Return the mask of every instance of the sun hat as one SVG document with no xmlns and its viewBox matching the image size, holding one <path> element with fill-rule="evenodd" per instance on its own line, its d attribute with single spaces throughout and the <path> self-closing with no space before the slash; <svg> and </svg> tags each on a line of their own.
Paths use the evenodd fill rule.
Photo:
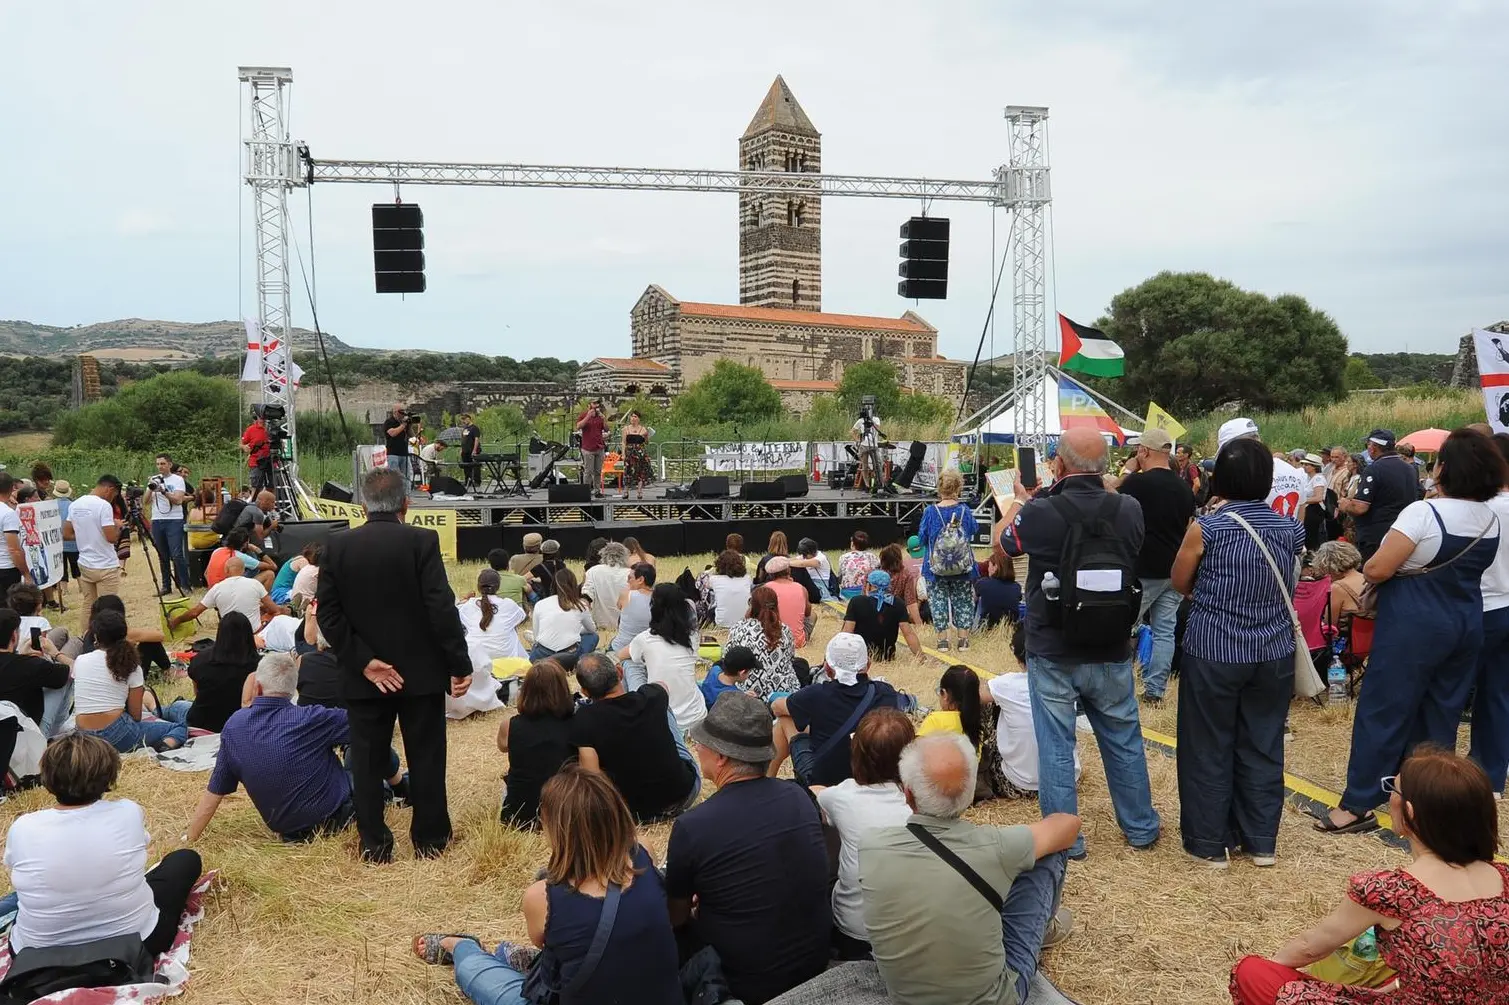
<svg viewBox="0 0 1509 1005">
<path fill-rule="evenodd" d="M 1166 453 L 1171 452 L 1173 445 L 1172 439 L 1166 430 L 1156 427 L 1148 427 L 1141 433 L 1138 444 L 1151 450 Z"/>
<path fill-rule="evenodd" d="M 870 658 L 868 648 L 863 638 L 855 633 L 840 632 L 834 635 L 827 645 L 825 652 L 825 665 L 832 670 L 837 681 L 849 685 L 857 684 L 857 677 L 868 669 Z"/>
<path fill-rule="evenodd" d="M 919 558 L 923 556 L 925 550 L 918 535 L 912 535 L 907 539 L 906 546 L 907 551 L 910 556 L 915 558 Z"/>
<path fill-rule="evenodd" d="M 67 499 L 71 498 L 73 491 L 71 484 L 66 480 L 59 479 L 54 482 L 53 491 L 54 497 Z"/>
<path fill-rule="evenodd" d="M 1312 452 L 1313 453 L 1305 453 L 1301 459 L 1301 463 L 1314 466 L 1318 468 L 1324 467 L 1324 463 L 1320 456 Z"/>
<path fill-rule="evenodd" d="M 539 549 L 543 541 L 542 534 L 532 532 L 526 534 L 523 538 L 522 544 L 525 550 Z"/>
<path fill-rule="evenodd" d="M 1382 428 L 1378 428 L 1370 432 L 1367 438 L 1367 442 L 1374 444 L 1386 449 L 1394 447 L 1396 443 L 1396 439 L 1394 431 Z"/>
<path fill-rule="evenodd" d="M 543 554 L 555 554 L 559 552 L 561 545 L 557 540 L 551 539 L 547 539 L 540 544 L 540 549 Z"/>
<path fill-rule="evenodd" d="M 721 692 L 703 719 L 691 728 L 690 735 L 698 744 L 734 760 L 757 764 L 771 761 L 775 758 L 771 713 L 765 703 L 753 695 L 737 690 Z"/>
<path fill-rule="evenodd" d="M 1221 425 L 1218 431 L 1218 449 L 1223 448 L 1231 441 L 1245 436 L 1259 436 L 1258 426 L 1251 418 L 1239 417 L 1227 421 Z"/>
</svg>

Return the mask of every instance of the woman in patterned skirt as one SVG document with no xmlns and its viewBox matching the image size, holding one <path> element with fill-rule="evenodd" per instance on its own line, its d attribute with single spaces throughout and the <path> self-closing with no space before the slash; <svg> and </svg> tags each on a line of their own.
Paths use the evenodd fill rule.
<svg viewBox="0 0 1509 1005">
<path fill-rule="evenodd" d="M 623 498 L 628 499 L 631 486 L 636 489 L 637 498 L 643 499 L 643 486 L 654 478 L 647 447 L 652 430 L 643 425 L 640 413 L 632 410 L 628 415 L 628 423 L 622 428 L 624 467 Z"/>
</svg>

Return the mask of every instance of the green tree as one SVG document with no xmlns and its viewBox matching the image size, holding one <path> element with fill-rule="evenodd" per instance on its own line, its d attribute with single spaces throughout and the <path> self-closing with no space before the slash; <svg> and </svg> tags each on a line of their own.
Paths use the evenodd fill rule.
<svg viewBox="0 0 1509 1005">
<path fill-rule="evenodd" d="M 755 422 L 779 417 L 783 412 L 779 392 L 773 388 L 761 370 L 727 360 L 718 360 L 711 371 L 693 383 L 675 400 L 672 411 L 673 420 L 683 428 L 735 422 Z"/>
<path fill-rule="evenodd" d="M 950 425 L 955 418 L 956 410 L 952 402 L 946 398 L 925 394 L 917 393 L 901 395 L 893 413 L 898 423 L 904 423 L 913 428 L 924 428 Z"/>
<path fill-rule="evenodd" d="M 512 404 L 505 404 L 480 410 L 475 416 L 478 427 L 482 433 L 483 449 L 490 453 L 511 451 L 511 444 L 529 439 L 531 424 L 520 407 Z"/>
<path fill-rule="evenodd" d="M 1349 356 L 1346 362 L 1344 373 L 1345 388 L 1349 391 L 1378 388 L 1382 386 L 1382 382 L 1375 373 L 1366 359 L 1359 356 Z"/>
<path fill-rule="evenodd" d="M 1272 298 L 1205 274 L 1164 272 L 1116 296 L 1098 326 L 1125 351 L 1126 375 L 1115 381 L 1093 381 L 1097 387 L 1135 409 L 1152 399 L 1175 414 L 1200 414 L 1226 402 L 1239 401 L 1254 410 L 1284 410 L 1335 400 L 1345 393 L 1346 339 L 1332 319 L 1297 295 L 1287 294 Z"/>
<path fill-rule="evenodd" d="M 883 419 L 897 414 L 901 394 L 897 371 L 890 362 L 880 359 L 871 359 L 845 366 L 838 388 L 838 399 L 849 414 L 857 414 L 865 396 L 872 395 L 876 398 L 876 412 Z"/>
<path fill-rule="evenodd" d="M 158 375 L 123 387 L 114 397 L 59 416 L 54 440 L 58 445 L 116 449 L 122 451 L 160 451 L 197 456 L 206 450 L 231 443 L 239 435 L 240 408 L 238 391 L 234 382 L 208 377 L 191 371 L 183 370 Z"/>
</svg>

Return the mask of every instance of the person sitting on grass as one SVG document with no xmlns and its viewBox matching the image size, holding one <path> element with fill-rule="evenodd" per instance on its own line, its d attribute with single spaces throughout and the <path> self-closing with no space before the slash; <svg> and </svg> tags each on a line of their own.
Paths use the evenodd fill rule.
<svg viewBox="0 0 1509 1005">
<path fill-rule="evenodd" d="M 143 808 L 131 800 L 102 798 L 116 785 L 122 761 L 110 742 L 84 731 L 59 738 L 41 755 L 41 782 L 56 805 L 19 816 L 8 828 L 3 859 L 12 881 L 16 920 L 9 934 L 12 975 L 27 967 L 32 951 L 79 947 L 82 963 L 100 959 L 87 951 L 102 940 L 137 936 L 149 961 L 172 948 L 191 892 L 204 871 L 199 853 L 186 847 L 170 851 L 148 872 L 149 840 Z M 34 996 L 10 987 L 11 1000 L 28 1001 Z"/>
<path fill-rule="evenodd" d="M 1004 622 L 1009 625 L 1015 625 L 1020 619 L 1020 606 L 1022 598 L 1022 587 L 1016 580 L 1014 565 L 1010 559 L 992 557 L 987 568 L 987 574 L 975 580 L 974 587 L 979 607 L 979 615 L 985 629 L 992 629 Z"/>
<path fill-rule="evenodd" d="M 590 599 L 592 615 L 601 635 L 608 635 L 617 632 L 619 625 L 619 599 L 627 587 L 630 572 L 628 552 L 624 545 L 607 541 L 600 550 L 598 563 L 586 571 L 582 592 Z"/>
<path fill-rule="evenodd" d="M 301 554 L 284 562 L 277 572 L 272 583 L 268 588 L 269 594 L 276 604 L 287 606 L 292 600 L 294 587 L 299 575 L 303 570 L 312 566 L 317 567 L 318 557 L 323 550 L 323 544 L 312 542 L 305 546 Z"/>
<path fill-rule="evenodd" d="M 188 738 L 187 727 L 177 722 L 158 719 L 143 720 L 144 677 L 136 647 L 128 639 L 124 615 L 106 609 L 93 619 L 91 630 L 97 648 L 76 658 L 73 666 L 75 719 L 78 730 L 99 736 L 124 754 L 146 746 L 160 751 L 180 747 Z"/>
<path fill-rule="evenodd" d="M 869 536 L 864 530 L 855 530 L 850 541 L 850 550 L 841 556 L 837 568 L 837 574 L 839 578 L 839 598 L 848 601 L 864 592 L 864 585 L 869 574 L 878 568 L 878 561 L 875 555 L 869 552 Z"/>
<path fill-rule="evenodd" d="M 8 589 L 6 595 L 6 606 L 17 613 L 21 619 L 20 631 L 23 638 L 30 638 L 31 629 L 38 628 L 55 648 L 61 650 L 69 640 L 70 634 L 66 627 L 53 627 L 46 617 L 41 614 L 44 601 L 43 592 L 32 583 L 17 583 Z"/>
<path fill-rule="evenodd" d="M 206 567 L 204 578 L 207 586 L 212 587 L 230 576 L 240 575 L 255 579 L 267 590 L 273 585 L 277 570 L 273 563 L 250 545 L 248 529 L 238 526 L 226 534 L 222 546 L 213 551 Z M 232 557 L 239 557 L 241 561 L 240 572 L 231 574 L 226 566 Z"/>
<path fill-rule="evenodd" d="M 711 708 L 718 696 L 725 691 L 742 690 L 751 672 L 757 666 L 757 659 L 753 650 L 744 646 L 728 646 L 720 661 L 712 666 L 699 686 L 707 707 Z"/>
<path fill-rule="evenodd" d="M 42 636 L 42 650 L 35 652 L 31 651 L 29 635 L 23 635 L 19 627 L 21 619 L 13 610 L 0 608 L 0 700 L 12 703 L 41 730 L 44 736 L 50 738 L 49 727 L 55 732 L 67 712 L 67 700 L 72 693 L 69 667 L 56 659 L 56 651 L 46 636 Z M 8 756 L 0 760 L 0 772 L 10 762 Z"/>
<path fill-rule="evenodd" d="M 772 702 L 769 709 L 775 716 L 777 754 L 769 767 L 773 778 L 788 750 L 797 781 L 805 786 L 838 784 L 851 776 L 850 738 L 855 728 L 869 710 L 881 707 L 898 708 L 902 697 L 890 684 L 869 678 L 870 656 L 862 637 L 841 631 L 827 643 L 823 671 L 825 679 Z"/>
<path fill-rule="evenodd" d="M 811 679 L 811 669 L 805 660 L 795 655 L 795 642 L 791 630 L 780 618 L 778 595 L 766 585 L 754 589 L 749 596 L 747 616 L 733 625 L 728 636 L 728 645 L 748 648 L 756 654 L 757 666 L 750 675 L 744 689 L 765 701 L 793 692 Z"/>
<path fill-rule="evenodd" d="M 477 1005 L 516 1005 L 527 1001 L 521 992 L 532 967 L 548 966 L 558 976 L 552 983 L 562 1003 L 625 1002 L 682 1003 L 677 946 L 666 911 L 666 888 L 649 852 L 638 841 L 633 820 L 623 799 L 604 776 L 576 765 L 568 765 L 546 783 L 540 794 L 540 821 L 551 853 L 542 877 L 524 890 L 521 910 L 531 946 L 500 941 L 490 954 L 473 935 L 429 933 L 414 938 L 413 951 L 428 964 L 452 965 L 460 993 Z M 600 952 L 594 952 L 597 932 L 607 930 Z"/>
<path fill-rule="evenodd" d="M 599 640 L 591 614 L 588 600 L 581 594 L 576 577 L 569 569 L 563 568 L 554 573 L 554 593 L 536 602 L 532 613 L 534 641 L 529 657 L 533 662 L 553 657 L 569 670 L 574 668 L 580 658 L 596 650 Z"/>
<path fill-rule="evenodd" d="M 259 579 L 249 579 L 239 574 L 242 560 L 239 556 L 231 556 L 225 564 L 226 578 L 210 588 L 193 607 L 172 616 L 169 620 L 169 626 L 174 629 L 213 608 L 221 619 L 232 612 L 241 613 L 255 629 L 260 627 L 265 619 L 288 613 L 286 609 L 273 602 Z"/>
<path fill-rule="evenodd" d="M 635 637 L 649 629 L 651 621 L 651 602 L 656 580 L 656 568 L 652 565 L 637 563 L 628 570 L 626 587 L 617 600 L 618 613 L 617 632 L 609 647 L 611 652 L 622 653 L 628 650 Z M 646 670 L 643 664 L 633 661 L 631 653 L 622 660 L 626 688 L 633 690 L 647 681 Z"/>
<path fill-rule="evenodd" d="M 938 689 L 939 707 L 927 715 L 917 730 L 919 737 L 942 733 L 952 733 L 965 736 L 978 754 L 981 749 L 984 732 L 983 725 L 981 686 L 978 674 L 968 666 L 954 665 L 947 668 L 941 677 Z"/>
<path fill-rule="evenodd" d="M 1230 994 L 1235 1005 L 1351 1003 L 1481 1003 L 1509 1001 L 1509 962 L 1502 948 L 1509 943 L 1509 865 L 1494 860 L 1500 841 L 1496 799 L 1487 775 L 1474 761 L 1425 745 L 1406 760 L 1397 776 L 1383 779 L 1394 829 L 1409 841 L 1413 861 L 1404 867 L 1352 875 L 1343 903 L 1313 927 L 1284 945 L 1269 959 L 1248 955 L 1231 971 Z M 1398 987 L 1388 992 L 1345 987 L 1317 980 L 1296 969 L 1320 961 L 1371 927 L 1383 959 L 1398 975 Z"/>
<path fill-rule="evenodd" d="M 487 558 L 489 568 L 498 573 L 499 581 L 497 595 L 501 598 L 510 599 L 524 608 L 529 598 L 529 590 L 526 578 L 510 569 L 510 554 L 506 549 L 496 548 L 489 551 Z"/>
<path fill-rule="evenodd" d="M 891 577 L 884 570 L 876 569 L 867 575 L 864 586 L 864 593 L 849 600 L 845 613 L 842 631 L 859 635 L 878 660 L 887 661 L 894 659 L 897 639 L 901 624 L 909 618 L 891 590 Z"/>
<path fill-rule="evenodd" d="M 900 610 L 899 632 L 914 657 L 921 661 L 926 659 L 917 632 L 917 626 L 923 624 L 922 603 L 926 596 L 926 581 L 907 564 L 905 551 L 900 544 L 893 543 L 880 550 L 878 559 L 880 570 L 890 576 L 890 589 Z"/>
<path fill-rule="evenodd" d="M 578 753 L 571 741 L 572 717 L 576 709 L 568 677 L 558 661 L 546 659 L 532 665 L 521 681 L 516 713 L 509 715 L 501 724 L 496 738 L 499 751 L 509 756 L 500 820 L 506 825 L 532 829 L 538 822 L 542 786 Z"/>
<path fill-rule="evenodd" d="M 694 647 L 696 633 L 691 606 L 674 583 L 660 583 L 652 590 L 649 628 L 635 637 L 626 649 L 616 654 L 622 659 L 628 659 L 643 667 L 648 682 L 661 684 L 668 692 L 671 710 L 678 729 L 683 732 L 689 730 L 706 715 L 706 706 L 695 676 L 697 653 Z"/>
<path fill-rule="evenodd" d="M 501 575 L 489 568 L 480 571 L 477 581 L 477 596 L 458 603 L 457 607 L 468 645 L 475 645 L 491 659 L 510 657 L 524 658 L 527 654 L 517 632 L 527 617 L 522 607 L 514 601 L 499 595 Z"/>
<path fill-rule="evenodd" d="M 291 704 L 298 682 L 298 667 L 290 654 L 276 653 L 262 657 L 255 674 L 256 691 L 250 706 L 236 711 L 225 723 L 214 769 L 191 820 L 186 840 L 195 843 L 213 818 L 223 798 L 243 785 L 265 824 L 286 842 L 302 842 L 344 830 L 355 819 L 350 777 L 334 750 L 350 741 L 346 710 Z M 407 795 L 407 776 L 398 769 L 396 753 L 390 753 L 391 776 L 387 782 L 396 797 Z"/>
<path fill-rule="evenodd" d="M 139 657 L 144 667 L 156 667 L 166 674 L 171 665 L 164 644 L 164 634 L 159 628 L 128 627 L 127 640 L 137 647 Z M 79 656 L 98 648 L 92 629 L 71 637 L 60 653 L 60 660 L 71 665 Z M 105 594 L 96 598 L 90 609 L 87 624 L 92 624 L 95 617 L 107 610 L 125 617 L 125 605 L 117 594 Z"/>
<path fill-rule="evenodd" d="M 196 654 L 189 664 L 188 673 L 194 692 L 193 700 L 179 699 L 159 711 L 161 718 L 190 727 L 219 733 L 232 714 L 241 708 L 247 680 L 257 670 L 257 651 L 252 627 L 243 614 L 232 611 L 221 619 L 214 645 Z"/>
<path fill-rule="evenodd" d="M 752 583 L 745 558 L 741 553 L 730 548 L 719 554 L 715 562 L 714 571 L 706 580 L 707 592 L 707 611 L 715 625 L 725 628 L 732 628 L 748 607 Z"/>
</svg>

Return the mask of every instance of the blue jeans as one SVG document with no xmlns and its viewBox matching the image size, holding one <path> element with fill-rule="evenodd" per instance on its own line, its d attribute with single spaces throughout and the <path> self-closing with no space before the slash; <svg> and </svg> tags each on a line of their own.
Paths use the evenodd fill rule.
<svg viewBox="0 0 1509 1005">
<path fill-rule="evenodd" d="M 101 737 L 123 754 L 145 747 L 162 750 L 162 744 L 169 740 L 175 741 L 178 747 L 188 740 L 188 728 L 181 723 L 165 720 L 137 721 L 124 711 L 120 716 L 103 730 L 80 729 L 81 732 Z"/>
<path fill-rule="evenodd" d="M 170 573 L 170 561 L 180 589 L 185 592 L 189 591 L 190 583 L 187 558 L 185 524 L 183 520 L 154 520 L 150 526 L 152 540 L 158 555 L 162 589 L 172 589 L 173 579 Z"/>
<path fill-rule="evenodd" d="M 1472 724 L 1470 757 L 1479 763 L 1488 775 L 1494 792 L 1503 792 L 1509 770 L 1509 607 L 1486 612 L 1484 616 L 1484 643 L 1478 659 Z"/>
<path fill-rule="evenodd" d="M 644 664 L 627 659 L 621 662 L 625 691 L 634 691 L 648 682 L 647 669 Z"/>
<path fill-rule="evenodd" d="M 459 942 L 453 952 L 455 980 L 459 989 L 466 998 L 477 1005 L 529 1005 L 522 994 L 525 975 L 511 968 L 502 956 L 504 946 L 500 944 L 498 953 L 486 953 L 477 942 L 468 939 Z"/>
<path fill-rule="evenodd" d="M 538 643 L 534 644 L 528 655 L 532 663 L 548 658 L 555 658 L 569 672 L 573 670 L 579 658 L 596 650 L 600 640 L 596 633 L 584 633 L 576 646 L 558 651 L 550 649 Z"/>
<path fill-rule="evenodd" d="M 161 719 L 187 726 L 187 718 L 193 703 L 191 699 L 179 698 L 166 707 L 159 708 L 158 714 Z"/>
<path fill-rule="evenodd" d="M 1143 579 L 1140 619 L 1147 616 L 1152 631 L 1153 643 L 1151 664 L 1142 668 L 1143 691 L 1150 697 L 1162 697 L 1166 691 L 1174 649 L 1175 630 L 1181 597 L 1173 588 L 1169 579 Z"/>
<path fill-rule="evenodd" d="M 43 688 L 44 711 L 43 718 L 38 725 L 45 738 L 50 739 L 54 738 L 67 718 L 72 707 L 75 687 L 74 682 L 71 678 L 64 687 L 53 689 Z"/>
<path fill-rule="evenodd" d="M 1144 848 L 1158 839 L 1161 823 L 1152 803 L 1146 759 L 1142 741 L 1131 659 L 1118 662 L 1074 664 L 1061 663 L 1029 653 L 1027 661 L 1030 699 L 1035 735 L 1039 750 L 1039 802 L 1044 816 L 1057 812 L 1078 813 L 1074 756 L 1076 747 L 1075 706 L 1077 698 L 1093 728 L 1104 765 L 1111 798 L 1118 822 L 1131 845 Z M 1068 854 L 1075 859 L 1086 853 L 1082 834 Z"/>
<path fill-rule="evenodd" d="M 387 468 L 396 472 L 402 477 L 406 486 L 410 483 L 411 479 L 410 455 L 394 455 L 390 453 L 387 459 Z"/>
<path fill-rule="evenodd" d="M 691 765 L 694 771 L 694 780 L 686 801 L 672 811 L 669 815 L 676 816 L 691 808 L 700 796 L 702 781 L 699 762 L 686 745 L 685 739 L 672 711 L 668 707 L 668 722 L 679 756 Z"/>
<path fill-rule="evenodd" d="M 1039 860 L 1032 869 L 1018 875 L 1006 895 L 1001 912 L 1003 944 L 1007 966 L 1018 975 L 1016 985 L 1019 1001 L 1027 1002 L 1028 989 L 1037 971 L 1044 936 L 1050 921 L 1058 911 L 1067 862 L 1066 853 L 1058 852 Z"/>
<path fill-rule="evenodd" d="M 815 569 L 810 571 L 814 574 L 810 577 L 819 595 L 820 600 L 825 602 L 834 599 L 826 580 L 819 577 Z"/>
</svg>

